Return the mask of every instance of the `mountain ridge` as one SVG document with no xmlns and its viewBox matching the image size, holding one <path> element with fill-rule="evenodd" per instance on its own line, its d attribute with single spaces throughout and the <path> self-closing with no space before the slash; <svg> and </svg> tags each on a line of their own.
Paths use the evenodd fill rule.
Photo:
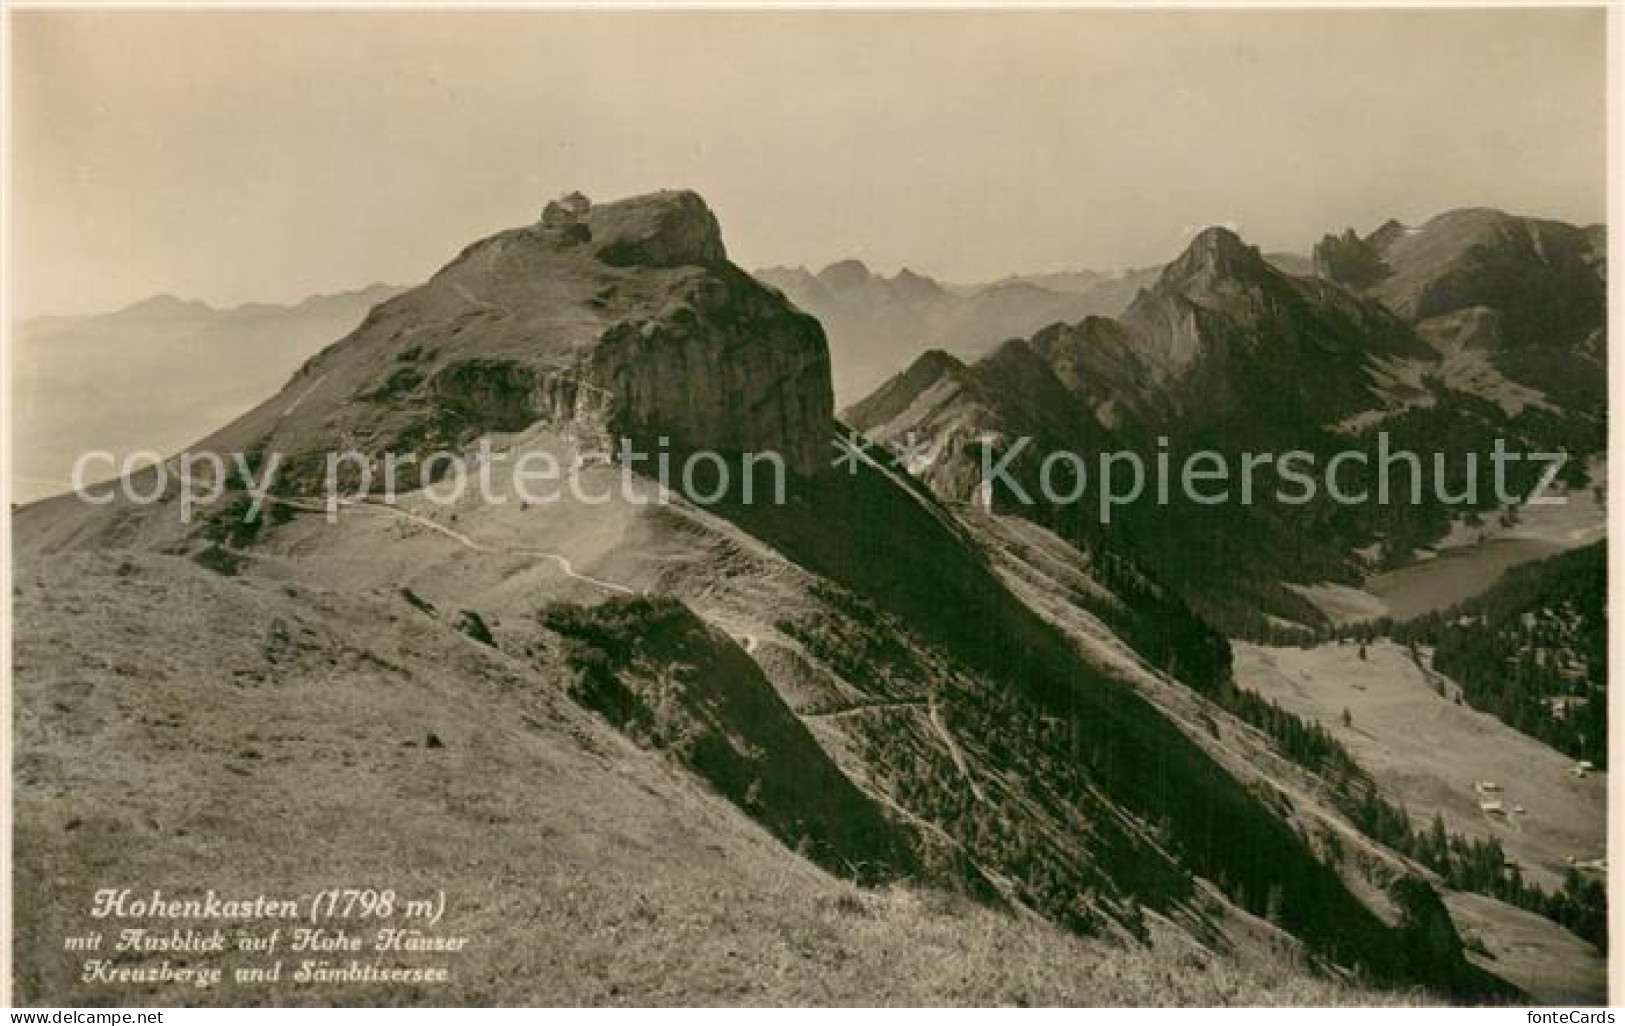
<svg viewBox="0 0 1625 1026">
<path fill-rule="evenodd" d="M 143 595 L 197 610 L 210 631 L 172 672 L 177 687 L 208 687 L 196 673 L 231 666 L 236 681 L 332 683 L 362 707 L 421 673 L 451 688 L 472 651 L 489 662 L 451 729 L 414 753 L 508 751 L 518 737 L 575 750 L 578 740 L 542 707 L 562 701 L 596 712 L 628 742 L 670 753 L 681 789 L 707 783 L 788 847 L 865 858 L 907 837 L 920 884 L 1129 944 L 1166 929 L 1228 951 L 1257 928 L 1326 973 L 1361 973 L 1390 985 L 1421 982 L 1461 995 L 1506 995 L 1507 987 L 1465 961 L 1451 928 L 1425 968 L 1406 960 L 1424 935 L 1438 937 L 1442 905 L 1411 902 L 1406 886 L 1433 893 L 1413 866 L 1386 860 L 1364 877 L 1267 792 L 1238 776 L 1207 740 L 1152 699 L 1173 679 L 1084 647 L 1002 577 L 991 535 L 967 527 L 886 460 L 855 461 L 851 474 L 824 469 L 835 432 L 828 357 L 818 323 L 729 264 L 713 216 L 691 192 L 597 204 L 567 196 L 530 224 L 473 243 L 424 284 L 376 307 L 356 329 L 314 357 L 274 397 L 203 442 L 220 450 L 289 455 L 265 517 L 245 512 L 238 485 L 190 525 L 174 517 L 176 500 L 86 508 L 64 498 L 19 511 L 19 551 L 42 567 L 111 551 L 124 553 Z M 570 497 L 536 508 L 465 494 L 449 505 L 414 487 L 393 503 L 358 497 L 330 524 L 309 501 L 312 455 L 341 445 L 374 458 L 397 447 L 467 449 L 495 442 L 502 476 L 539 452 L 588 479 L 608 503 Z M 683 446 L 786 448 L 794 470 L 786 502 L 639 503 L 605 488 L 622 470 L 590 458 L 606 433 L 667 434 Z M 792 796 L 810 766 L 838 769 L 888 821 L 852 847 Z M 995 390 L 1066 390 L 1041 353 L 1013 341 L 982 361 Z M 1133 575 L 1081 565 L 1068 572 L 1118 581 L 1113 621 L 1163 618 L 1171 606 Z M 42 761 L 25 806 L 36 813 L 61 772 L 43 755 L 68 723 L 52 719 L 27 750 Z M 345 759 L 373 766 L 405 756 L 394 740 L 365 750 L 314 748 L 304 758 L 335 772 Z M 202 573 L 232 578 L 251 614 L 209 616 Z M 130 750 L 160 767 L 187 765 L 194 745 L 154 745 L 134 723 Z M 498 811 L 456 779 L 420 801 Z M 1222 688 L 1225 665 L 1182 666 L 1193 689 Z M 54 655 L 35 652 L 28 702 L 43 701 Z M 230 714 L 246 710 L 255 687 L 203 692 Z M 314 634 L 323 609 L 356 626 L 348 637 Z M 130 827 L 141 849 L 191 843 L 159 838 L 139 819 Z M 304 740 L 259 737 L 272 765 Z M 1058 614 L 1077 627 L 1093 615 L 1060 592 Z M 252 789 L 252 771 L 222 777 L 228 795 Z M 1123 635 L 1163 664 L 1150 631 Z M 496 695 L 506 693 L 530 708 L 517 722 Z M 21 600 L 51 602 L 53 587 L 31 584 Z M 286 808 L 295 837 L 314 827 Z M 44 901 L 71 900 L 47 884 Z"/>
<path fill-rule="evenodd" d="M 387 846 L 417 881 L 469 867 L 469 830 L 496 848 L 473 857 L 502 881 L 534 876 L 542 852 L 547 896 L 591 886 L 601 862 L 624 881 L 640 863 L 713 895 L 776 871 L 792 902 L 831 880 L 894 881 L 996 914 L 1132 947 L 1172 937 L 1218 963 L 1284 960 L 1298 973 L 1480 1000 L 1522 998 L 1470 952 L 1438 892 L 1450 882 L 1370 826 L 1394 813 L 1325 728 L 1235 689 L 1228 643 L 1113 536 L 1077 537 L 1066 524 L 960 507 L 916 483 L 996 434 L 1036 431 L 1060 444 L 1106 445 L 1229 385 L 1203 413 L 1224 424 L 1292 358 L 1315 353 L 1330 373 L 1368 354 L 1351 343 L 1356 328 L 1393 360 L 1422 344 L 1373 300 L 1280 273 L 1234 236 L 1207 232 L 1135 302 L 1133 324 L 1099 317 L 996 341 L 972 364 L 941 348 L 926 352 L 869 411 L 893 428 L 927 428 L 937 448 L 907 466 L 877 450 L 829 468 L 830 444 L 846 432 L 834 416 L 829 348 L 817 320 L 729 263 L 717 221 L 696 193 L 667 192 L 598 205 L 575 193 L 547 205 L 539 221 L 474 241 L 425 283 L 379 305 L 257 407 L 203 440 L 214 449 L 292 456 L 263 516 L 245 512 L 240 482 L 189 525 L 175 516 L 177 499 L 89 508 L 64 497 L 17 511 L 22 607 L 53 631 L 22 660 L 21 836 L 59 852 L 64 802 L 109 860 L 173 853 L 197 874 L 202 836 L 240 872 L 260 867 L 291 886 L 306 883 L 310 838 L 341 852 Z M 484 442 L 501 486 L 535 455 L 567 468 L 607 502 L 567 495 L 537 506 L 467 494 L 443 503 L 415 478 L 392 500 L 358 490 L 331 523 L 312 502 L 316 453 L 469 452 Z M 616 491 L 626 479 L 604 444 L 616 435 L 742 453 L 778 447 L 792 466 L 785 502 L 701 501 L 684 485 L 655 503 Z M 448 846 L 405 843 L 411 823 L 346 817 L 347 790 L 325 786 L 311 805 L 285 801 L 289 763 L 310 767 L 307 781 L 362 780 L 380 808 L 405 798 L 429 822 L 459 824 Z M 66 929 L 92 864 L 54 870 L 48 858 L 23 867 L 42 897 L 30 928 Z M 171 786 L 199 771 L 227 798 L 272 810 L 263 822 L 222 822 L 211 807 L 160 814 Z M 694 942 L 647 930 L 680 896 L 622 893 L 614 936 L 659 939 L 683 965 Z M 697 813 L 713 840 L 686 830 L 675 854 L 650 841 L 651 806 L 633 791 Z M 512 935 L 490 980 L 548 963 L 566 929 Z M 492 779 L 567 794 L 580 840 L 549 837 L 550 791 L 527 803 Z M 1090 396 L 1102 367 L 1148 393 L 1107 420 Z M 63 745 L 92 735 L 121 756 L 107 766 L 63 762 Z M 128 641 L 153 622 L 192 641 L 141 654 Z M 1283 407 L 1321 420 L 1346 408 L 1313 389 Z M 287 730 L 265 727 L 265 703 L 298 696 L 300 714 Z M 151 675 L 163 714 L 129 715 L 141 675 Z M 524 894 L 497 904 L 529 923 L 545 908 Z M 848 290 L 874 283 L 850 265 L 830 277 Z M 902 273 L 888 283 L 925 297 L 938 294 Z M 33 984 L 61 971 L 36 961 L 26 969 Z M 1149 358 L 1133 346 L 1166 323 Z M 131 795 L 121 768 L 147 782 Z M 821 804 L 799 792 L 819 780 Z"/>
<path fill-rule="evenodd" d="M 948 375 L 922 360 L 844 413 L 854 427 L 887 446 L 910 440 L 930 458 L 911 468 L 947 502 L 976 498 L 983 452 L 1004 453 L 1018 438 L 1007 426 L 1091 415 L 1093 424 L 1067 432 L 1066 445 L 1042 431 L 1016 464 L 1031 493 L 1043 457 L 1062 449 L 1087 455 L 1107 445 L 1139 451 L 1145 460 L 1159 438 L 1179 453 L 1214 444 L 1230 453 L 1301 450 L 1326 456 L 1354 447 L 1375 467 L 1381 434 L 1391 436 L 1391 448 L 1424 452 L 1449 437 L 1453 449 L 1488 451 L 1497 434 L 1583 456 L 1600 446 L 1600 408 L 1586 397 L 1600 379 L 1595 363 L 1606 347 L 1600 309 L 1592 300 L 1603 268 L 1583 258 L 1594 233 L 1550 226 L 1527 230 L 1510 216 L 1466 209 L 1430 221 L 1446 239 L 1390 222 L 1367 239 L 1329 236 L 1316 252 L 1325 273 L 1366 266 L 1379 246 L 1439 279 L 1495 288 L 1504 308 L 1541 309 L 1552 274 L 1536 274 L 1519 286 L 1503 272 L 1508 260 L 1534 252 L 1532 238 L 1553 235 L 1553 274 L 1582 297 L 1567 336 L 1521 347 L 1505 343 L 1501 310 L 1474 305 L 1401 315 L 1384 304 L 1379 285 L 1357 288 L 1331 279 L 1284 274 L 1227 228 L 1202 231 L 1119 316 L 1048 325 L 1028 338 L 1072 397 L 1069 403 L 1044 390 L 1046 414 L 1035 416 L 1021 390 L 965 387 L 980 376 L 976 361 Z M 1069 537 L 1088 546 L 1110 533 L 1228 629 L 1259 637 L 1284 620 L 1319 625 L 1323 615 L 1279 583 L 1356 583 L 1370 566 L 1359 553 L 1375 544 L 1384 566 L 1394 566 L 1449 527 L 1450 513 L 1432 504 L 1367 510 L 1329 507 L 1323 500 L 1303 515 L 1322 525 L 1322 537 L 1279 544 L 1288 526 L 1278 511 L 1129 510 L 1123 527 L 1109 533 L 1078 510 L 1023 511 L 1048 523 L 1064 516 Z M 1479 231 L 1488 222 L 1496 239 L 1510 232 L 1510 250 L 1458 239 L 1462 223 Z M 1220 536 L 1252 571 L 1202 559 Z M 1465 263 L 1439 268 L 1414 256 L 1442 250 Z M 1584 377 L 1589 386 L 1551 388 Z"/>
</svg>

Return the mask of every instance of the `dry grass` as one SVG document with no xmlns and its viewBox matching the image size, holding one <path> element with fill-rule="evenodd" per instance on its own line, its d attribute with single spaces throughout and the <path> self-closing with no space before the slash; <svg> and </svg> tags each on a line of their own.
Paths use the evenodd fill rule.
<svg viewBox="0 0 1625 1026">
<path fill-rule="evenodd" d="M 1117 948 L 1065 934 L 1038 920 L 908 888 L 863 892 L 816 869 L 660 753 L 641 749 L 562 698 L 562 682 L 545 657 L 525 662 L 476 642 L 409 605 L 396 590 L 337 592 L 249 577 L 223 577 L 177 557 L 105 554 L 28 560 L 19 573 L 16 981 L 20 1001 L 50 1004 L 904 1004 L 908 1005 L 1347 1004 L 1395 999 L 1309 978 L 1289 961 L 1243 969 L 1171 935 L 1155 949 Z M 418 893 L 446 889 L 448 913 L 439 931 L 471 937 L 467 953 L 442 957 L 453 977 L 445 986 L 220 987 L 82 986 L 62 938 L 90 928 L 84 910 L 98 887 L 283 894 L 369 884 Z"/>
</svg>

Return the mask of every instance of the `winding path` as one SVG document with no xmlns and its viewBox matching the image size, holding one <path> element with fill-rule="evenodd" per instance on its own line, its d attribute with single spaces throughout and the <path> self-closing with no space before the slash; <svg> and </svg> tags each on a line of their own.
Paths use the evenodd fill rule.
<svg viewBox="0 0 1625 1026">
<path fill-rule="evenodd" d="M 278 420 L 284 419 L 297 410 L 306 399 L 322 386 L 329 374 L 325 371 L 306 389 L 297 396 L 279 415 Z"/>
<path fill-rule="evenodd" d="M 911 698 L 907 699 L 879 700 L 859 703 L 833 710 L 799 713 L 806 718 L 832 719 L 871 711 L 907 708 L 912 709 L 925 708 L 931 727 L 945 747 L 956 768 L 977 799 L 986 802 L 986 796 L 972 773 L 967 760 L 941 715 L 940 708 L 935 698 L 927 699 Z"/>
<path fill-rule="evenodd" d="M 941 716 L 940 708 L 933 698 L 929 703 L 929 720 L 947 748 L 952 760 L 978 800 L 985 802 L 986 796 L 970 771 L 967 761 Z"/>
<path fill-rule="evenodd" d="M 924 708 L 929 704 L 927 699 L 900 699 L 898 700 L 877 700 L 861 702 L 835 709 L 803 712 L 799 715 L 811 718 L 836 718 L 864 712 L 907 708 L 912 709 Z"/>
<path fill-rule="evenodd" d="M 567 556 L 544 550 L 493 546 L 480 542 L 465 534 L 447 527 L 428 518 L 394 506 L 361 500 L 340 498 L 336 500 L 339 505 L 349 508 L 358 508 L 393 516 L 429 529 L 450 538 L 471 551 L 500 556 L 515 556 L 552 561 L 568 577 L 610 591 L 627 595 L 639 594 L 635 589 L 577 571 Z M 270 501 L 308 512 L 327 513 L 326 506 L 296 500 L 268 497 Z"/>
</svg>

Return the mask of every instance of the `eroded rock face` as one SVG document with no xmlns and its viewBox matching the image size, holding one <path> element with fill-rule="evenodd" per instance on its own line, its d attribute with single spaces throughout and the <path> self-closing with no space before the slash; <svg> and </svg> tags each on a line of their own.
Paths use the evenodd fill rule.
<svg viewBox="0 0 1625 1026">
<path fill-rule="evenodd" d="M 309 361 L 279 395 L 209 440 L 213 446 L 283 452 L 294 480 L 310 476 L 313 459 L 334 448 L 373 454 L 454 450 L 489 432 L 518 430 L 542 420 L 612 452 L 624 436 L 650 452 L 663 438 L 672 449 L 712 449 L 726 454 L 778 452 L 792 471 L 809 476 L 822 470 L 833 416 L 828 349 L 819 323 L 728 262 L 716 217 L 693 192 L 663 192 L 596 206 L 577 192 L 549 204 L 540 222 L 477 241 L 423 285 L 373 309 L 359 329 Z"/>
<path fill-rule="evenodd" d="M 719 224 L 703 200 L 691 191 L 663 192 L 591 208 L 587 218 L 599 259 L 613 266 L 670 267 L 689 265 L 713 267 L 727 263 Z"/>
<path fill-rule="evenodd" d="M 592 357 L 590 378 L 603 384 L 615 397 L 612 428 L 617 434 L 641 440 L 668 434 L 681 447 L 714 449 L 724 452 L 780 453 L 789 468 L 807 476 L 821 471 L 827 450 L 833 403 L 829 362 L 821 328 L 814 319 L 797 311 L 730 265 L 694 287 L 666 317 L 640 323 L 624 322 L 607 331 Z"/>
<path fill-rule="evenodd" d="M 1562 410 L 1593 413 L 1599 422 L 1606 399 L 1606 341 L 1607 297 L 1604 229 L 1511 215 L 1489 208 L 1466 208 L 1445 212 L 1414 228 L 1390 221 L 1358 243 L 1379 260 L 1385 273 L 1365 283 L 1365 291 L 1425 335 L 1455 337 L 1464 324 L 1473 328 L 1472 343 L 1486 353 L 1496 372 L 1525 389 L 1532 389 Z"/>
<path fill-rule="evenodd" d="M 1341 236 L 1326 234 L 1314 248 L 1313 259 L 1315 273 L 1319 276 L 1356 289 L 1370 288 L 1392 273 L 1381 257 L 1375 245 L 1369 241 L 1361 238 L 1350 228 Z"/>
</svg>

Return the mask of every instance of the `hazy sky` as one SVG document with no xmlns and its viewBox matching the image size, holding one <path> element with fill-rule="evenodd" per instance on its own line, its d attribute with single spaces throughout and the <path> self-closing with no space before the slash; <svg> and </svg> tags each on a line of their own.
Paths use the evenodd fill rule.
<svg viewBox="0 0 1625 1026">
<path fill-rule="evenodd" d="M 1196 227 L 1226 221 L 1263 248 L 1305 250 L 1326 230 L 1352 225 L 1366 231 L 1391 216 L 1416 222 L 1451 206 L 1487 205 L 1585 223 L 1604 219 L 1605 22 L 1601 9 L 1526 11 L 724 13 L 410 12 L 14 12 L 13 287 L 19 315 L 100 310 L 163 291 L 222 304 L 424 278 L 477 236 L 535 219 L 547 199 L 575 187 L 600 200 L 677 185 L 699 189 L 719 215 L 732 258 L 747 267 L 859 257 L 887 273 L 903 265 L 958 281 L 1024 270 L 1139 265 L 1168 260 Z"/>
</svg>

